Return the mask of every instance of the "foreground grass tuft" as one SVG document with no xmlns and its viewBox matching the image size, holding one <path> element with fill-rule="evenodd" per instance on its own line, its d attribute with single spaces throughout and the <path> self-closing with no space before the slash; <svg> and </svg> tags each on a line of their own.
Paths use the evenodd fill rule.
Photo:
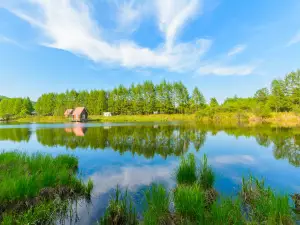
<svg viewBox="0 0 300 225">
<path fill-rule="evenodd" d="M 249 180 L 242 179 L 242 188 L 240 194 L 241 198 L 248 207 L 250 221 L 260 224 L 283 224 L 285 225 L 294 224 L 294 221 L 292 209 L 289 204 L 289 199 L 287 195 L 276 195 L 274 191 L 270 187 L 266 188 L 263 180 L 261 181 L 250 176 Z"/>
<path fill-rule="evenodd" d="M 205 194 L 203 190 L 196 184 L 192 185 L 181 185 L 177 187 L 174 193 L 174 198 L 175 210 L 177 214 L 178 214 L 180 218 L 188 219 L 190 221 L 195 222 L 198 224 L 203 224 L 205 220 L 205 211 Z"/>
<path fill-rule="evenodd" d="M 138 223 L 137 215 L 134 207 L 133 206 L 133 202 L 129 195 L 127 191 L 123 194 L 121 192 L 118 186 L 115 192 L 115 196 L 111 198 L 109 204 L 108 208 L 107 208 L 104 216 L 103 216 L 98 224 L 103 225 L 137 225 Z"/>
<path fill-rule="evenodd" d="M 177 184 L 192 184 L 196 182 L 197 180 L 197 170 L 195 156 L 192 154 L 190 154 L 186 157 L 182 157 L 180 164 L 176 171 L 176 178 Z"/>
<path fill-rule="evenodd" d="M 201 187 L 205 190 L 207 190 L 212 189 L 215 181 L 215 177 L 214 173 L 212 169 L 208 164 L 207 160 L 207 156 L 205 155 L 204 154 L 202 161 L 200 171 L 199 180 Z"/>
<path fill-rule="evenodd" d="M 170 202 L 170 196 L 168 192 L 164 187 L 163 185 L 159 185 L 153 184 L 145 193 L 146 204 L 146 208 L 143 214 L 144 220 L 144 225 L 159 225 L 170 224 L 170 220 L 171 220 L 169 208 Z"/>
<path fill-rule="evenodd" d="M 78 161 L 76 157 L 65 155 L 61 155 L 55 158 L 48 155 L 37 154 L 29 155 L 23 153 L 13 152 L 9 152 L 0 154 L 0 222 L 9 221 L 9 218 L 20 217 L 25 216 L 29 220 L 29 214 L 33 214 L 39 219 L 38 215 L 42 216 L 44 211 L 46 214 L 46 208 L 58 208 L 58 204 L 50 203 L 55 199 L 59 198 L 61 204 L 64 199 L 80 197 L 89 197 L 93 187 L 93 185 L 91 181 L 86 185 L 80 180 L 76 176 Z M 32 210 L 32 213 L 30 213 L 26 216 L 27 210 Z M 37 214 L 39 212 L 42 214 Z"/>
</svg>

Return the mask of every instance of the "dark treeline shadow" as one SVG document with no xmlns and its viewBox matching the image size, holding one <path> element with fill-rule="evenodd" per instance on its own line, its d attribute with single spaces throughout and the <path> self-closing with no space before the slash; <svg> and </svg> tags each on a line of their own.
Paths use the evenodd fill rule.
<svg viewBox="0 0 300 225">
<path fill-rule="evenodd" d="M 16 142 L 20 142 L 23 141 L 28 142 L 30 138 L 31 134 L 31 133 L 30 129 L 26 128 L 9 128 L 5 129 L 0 129 L 0 141 L 4 141 L 7 140 Z"/>
<path fill-rule="evenodd" d="M 155 125 L 153 126 L 127 126 L 97 127 L 83 128 L 81 127 L 60 129 L 62 128 L 46 129 L 38 129 L 36 132 L 38 141 L 45 146 L 61 146 L 72 149 L 80 148 L 101 149 L 110 148 L 121 153 L 121 154 L 129 151 L 135 154 L 142 155 L 148 158 L 152 158 L 156 154 L 158 154 L 165 158 L 168 156 L 174 155 L 178 156 L 186 152 L 192 143 L 197 151 L 203 146 L 206 139 L 206 132 L 203 131 L 195 127 L 185 126 L 175 126 Z"/>
</svg>

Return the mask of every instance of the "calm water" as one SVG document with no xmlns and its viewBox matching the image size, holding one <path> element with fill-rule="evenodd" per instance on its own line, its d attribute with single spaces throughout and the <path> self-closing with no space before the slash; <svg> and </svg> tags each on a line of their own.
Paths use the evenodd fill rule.
<svg viewBox="0 0 300 225">
<path fill-rule="evenodd" d="M 144 189 L 154 182 L 160 182 L 171 188 L 175 184 L 173 176 L 174 170 L 178 164 L 180 156 L 189 152 L 194 152 L 199 159 L 205 153 L 217 176 L 216 183 L 217 190 L 225 195 L 235 195 L 240 185 L 241 177 L 250 173 L 256 176 L 265 178 L 267 184 L 280 192 L 291 193 L 300 192 L 300 128 L 295 129 L 262 127 L 253 128 L 239 127 L 224 127 L 213 125 L 197 126 L 192 124 L 172 123 L 165 124 L 145 123 L 110 124 L 42 124 L 0 125 L 0 149 L 6 151 L 23 151 L 28 153 L 41 152 L 53 155 L 64 154 L 71 154 L 79 157 L 79 169 L 84 180 L 91 178 L 94 182 L 94 188 L 91 205 L 82 204 L 78 205 L 78 224 L 94 224 L 103 212 L 106 206 L 113 189 L 118 185 L 123 188 L 128 188 L 133 195 L 137 205 L 141 205 L 141 201 Z"/>
</svg>

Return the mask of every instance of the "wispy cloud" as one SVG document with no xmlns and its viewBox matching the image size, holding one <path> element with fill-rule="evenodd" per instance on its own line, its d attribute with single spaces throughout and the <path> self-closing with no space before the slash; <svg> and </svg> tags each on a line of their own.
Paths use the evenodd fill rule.
<svg viewBox="0 0 300 225">
<path fill-rule="evenodd" d="M 198 39 L 187 42 L 180 41 L 180 33 L 184 28 L 192 19 L 201 14 L 203 7 L 203 0 L 153 0 L 138 1 L 136 0 L 118 0 L 114 1 L 115 9 L 117 27 L 110 30 L 95 19 L 92 6 L 85 1 L 77 0 L 12 0 L 9 7 L 5 8 L 40 31 L 41 41 L 39 44 L 49 47 L 68 51 L 80 56 L 86 57 L 96 63 L 103 64 L 115 65 L 128 68 L 141 69 L 163 69 L 169 71 L 221 75 L 244 75 L 249 74 L 254 70 L 253 66 L 237 65 L 230 65 L 212 61 L 208 64 L 203 64 L 209 59 L 205 59 L 206 54 L 210 49 L 212 43 L 211 39 L 198 37 Z M 153 15 L 156 19 L 157 27 L 161 32 L 165 40 L 155 48 L 144 47 L 136 43 L 133 39 L 126 40 L 116 37 L 110 38 L 114 33 L 116 29 L 126 29 L 133 31 L 138 28 L 145 16 Z M 244 45 L 239 45 L 234 47 L 228 55 L 235 55 L 243 51 L 247 47 Z M 104 8 L 97 8 L 97 12 L 103 10 L 107 10 Z"/>
<path fill-rule="evenodd" d="M 21 48 L 24 48 L 24 46 L 20 44 L 16 41 L 12 39 L 2 35 L 0 35 L 0 43 L 4 43 L 11 44 L 17 46 Z"/>
<path fill-rule="evenodd" d="M 246 45 L 237 45 L 229 51 L 227 55 L 229 56 L 233 56 L 243 52 L 247 47 Z"/>
<path fill-rule="evenodd" d="M 288 47 L 295 44 L 300 43 L 300 31 L 294 35 L 288 43 L 287 45 Z"/>
</svg>

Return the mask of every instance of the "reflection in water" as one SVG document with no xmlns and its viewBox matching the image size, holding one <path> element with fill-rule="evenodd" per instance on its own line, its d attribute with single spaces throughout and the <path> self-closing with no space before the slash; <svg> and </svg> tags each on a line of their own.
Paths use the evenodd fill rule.
<svg viewBox="0 0 300 225">
<path fill-rule="evenodd" d="M 216 135 L 223 130 L 228 135 L 232 135 L 238 138 L 239 136 L 254 137 L 259 145 L 266 147 L 272 146 L 275 159 L 286 159 L 294 166 L 300 166 L 300 132 L 299 128 L 273 128 L 268 126 L 254 127 L 223 126 L 219 125 L 193 125 L 189 124 L 181 125 L 157 125 L 151 126 L 147 125 L 127 126 L 112 126 L 86 127 L 80 123 L 80 126 L 61 128 L 41 128 L 36 130 L 37 139 L 42 145 L 51 147 L 56 146 L 60 146 L 72 149 L 80 148 L 87 149 L 101 149 L 110 148 L 122 154 L 129 151 L 135 154 L 142 155 L 147 158 L 151 158 L 158 154 L 165 158 L 174 155 L 178 156 L 186 152 L 192 143 L 197 151 L 203 146 L 206 140 L 207 132 L 211 132 L 212 135 Z M 0 140 L 8 140 L 18 142 L 24 141 L 28 142 L 32 133 L 30 129 L 26 128 L 10 128 L 6 129 L 0 129 Z"/>
</svg>

